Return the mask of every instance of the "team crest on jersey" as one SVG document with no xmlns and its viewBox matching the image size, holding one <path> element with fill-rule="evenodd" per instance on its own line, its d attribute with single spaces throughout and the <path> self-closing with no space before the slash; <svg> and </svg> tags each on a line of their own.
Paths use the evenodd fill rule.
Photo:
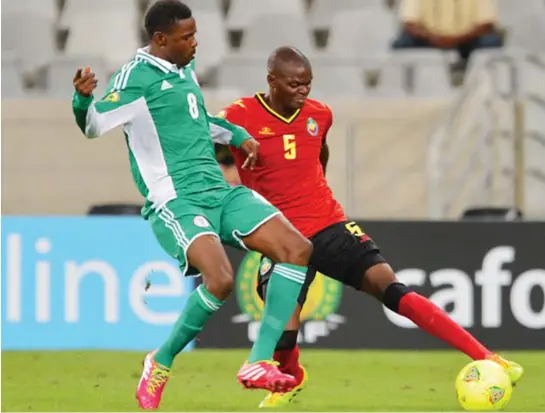
<svg viewBox="0 0 545 413">
<path fill-rule="evenodd" d="M 119 101 L 120 99 L 119 93 L 117 91 L 113 91 L 107 95 L 104 99 L 105 101 L 114 102 L 114 103 Z"/>
<path fill-rule="evenodd" d="M 202 216 L 196 216 L 193 221 L 196 226 L 203 228 L 205 228 L 209 226 L 209 224 L 206 218 Z"/>
<path fill-rule="evenodd" d="M 312 136 L 317 136 L 319 132 L 319 128 L 317 123 L 314 119 L 310 118 L 308 118 L 306 126 L 307 128 L 307 132 Z"/>
</svg>

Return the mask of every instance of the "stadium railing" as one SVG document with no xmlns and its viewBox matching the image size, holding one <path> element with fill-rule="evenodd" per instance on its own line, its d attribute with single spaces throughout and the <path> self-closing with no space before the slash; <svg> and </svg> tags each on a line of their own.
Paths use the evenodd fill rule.
<svg viewBox="0 0 545 413">
<path fill-rule="evenodd" d="M 430 219 L 459 219 L 467 208 L 479 206 L 515 208 L 524 212 L 525 217 L 532 219 L 545 219 L 545 165 L 545 128 L 539 120 L 545 115 L 545 59 L 541 56 L 518 49 L 514 50 L 486 51 L 478 53 L 471 65 L 463 90 L 440 126 L 430 137 L 428 155 L 428 204 Z"/>
</svg>

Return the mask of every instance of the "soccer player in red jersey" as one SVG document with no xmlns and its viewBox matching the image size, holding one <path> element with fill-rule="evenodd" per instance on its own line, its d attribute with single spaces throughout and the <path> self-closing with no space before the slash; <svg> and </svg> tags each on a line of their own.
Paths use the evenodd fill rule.
<svg viewBox="0 0 545 413">
<path fill-rule="evenodd" d="M 398 281 L 393 271 L 381 254 L 377 245 L 356 223 L 347 219 L 340 204 L 335 200 L 325 178 L 325 171 L 328 159 L 327 133 L 332 124 L 332 112 L 328 106 L 318 101 L 308 98 L 311 89 L 312 71 L 310 61 L 299 51 L 288 46 L 274 50 L 268 61 L 268 93 L 242 98 L 226 108 L 218 115 L 246 129 L 260 143 L 258 163 L 252 170 L 243 168 L 245 154 L 235 148 L 231 148 L 243 184 L 258 192 L 279 209 L 300 232 L 312 241 L 314 248 L 307 274 L 307 279 L 299 298 L 297 308 L 277 346 L 274 357 L 280 364 L 281 371 L 294 376 L 299 384 L 290 393 L 269 393 L 259 407 L 275 407 L 289 402 L 305 385 L 307 377 L 305 369 L 299 364 L 297 340 L 301 311 L 310 285 L 317 271 L 376 298 L 391 310 L 409 319 L 422 329 L 461 351 L 473 359 L 491 359 L 504 367 L 514 383 L 522 376 L 523 370 L 520 365 L 506 360 L 486 348 L 435 304 Z M 258 274 L 258 293 L 263 297 L 274 263 L 264 256 Z"/>
</svg>

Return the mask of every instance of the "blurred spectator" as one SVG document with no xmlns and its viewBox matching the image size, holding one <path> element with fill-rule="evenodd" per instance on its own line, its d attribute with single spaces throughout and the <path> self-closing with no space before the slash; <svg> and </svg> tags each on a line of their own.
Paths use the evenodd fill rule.
<svg viewBox="0 0 545 413">
<path fill-rule="evenodd" d="M 223 172 L 224 177 L 229 184 L 235 186 L 241 184 L 240 178 L 238 174 L 234 159 L 228 147 L 228 146 L 217 144 L 215 146 L 216 158 Z"/>
<path fill-rule="evenodd" d="M 496 6 L 493 0 L 402 0 L 399 11 L 403 26 L 401 34 L 393 43 L 393 49 L 408 48 L 426 48 L 430 47 L 442 49 L 457 49 L 463 62 L 467 62 L 468 57 L 473 50 L 480 48 L 492 48 L 501 47 L 503 42 L 501 35 L 497 32 L 495 27 L 498 17 Z"/>
</svg>

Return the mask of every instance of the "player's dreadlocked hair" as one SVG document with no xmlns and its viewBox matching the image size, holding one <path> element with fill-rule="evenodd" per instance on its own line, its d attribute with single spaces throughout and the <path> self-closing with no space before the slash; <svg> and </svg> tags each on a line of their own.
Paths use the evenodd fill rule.
<svg viewBox="0 0 545 413">
<path fill-rule="evenodd" d="M 173 25 L 178 21 L 188 19 L 192 17 L 191 9 L 183 3 L 177 0 L 158 0 L 149 8 L 145 16 L 145 29 L 150 40 L 155 32 L 160 32 L 167 33 Z"/>
</svg>

